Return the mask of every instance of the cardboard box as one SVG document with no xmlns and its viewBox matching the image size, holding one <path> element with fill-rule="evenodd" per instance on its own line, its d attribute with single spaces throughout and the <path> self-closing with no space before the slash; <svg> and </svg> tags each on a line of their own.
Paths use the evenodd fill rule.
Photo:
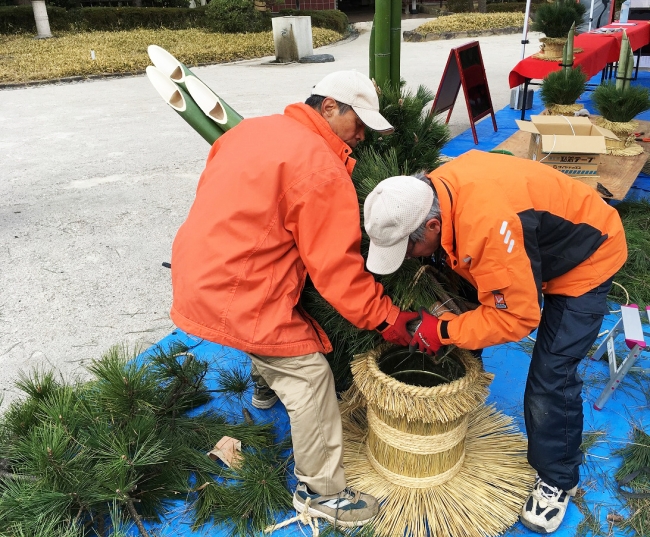
<svg viewBox="0 0 650 537">
<path fill-rule="evenodd" d="M 616 135 L 609 130 L 593 125 L 588 117 L 548 116 L 532 115 L 529 121 L 515 120 L 521 131 L 532 133 L 529 149 L 529 158 L 543 163 L 572 176 L 598 176 L 598 165 L 600 161 L 600 155 L 606 154 L 606 139 L 618 139 Z"/>
</svg>

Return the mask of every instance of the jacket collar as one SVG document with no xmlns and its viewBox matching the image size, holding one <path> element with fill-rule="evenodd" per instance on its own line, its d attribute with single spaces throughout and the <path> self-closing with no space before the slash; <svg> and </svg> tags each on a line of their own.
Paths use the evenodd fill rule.
<svg viewBox="0 0 650 537">
<path fill-rule="evenodd" d="M 450 266 L 454 269 L 458 264 L 455 229 L 455 214 L 457 194 L 454 188 L 451 184 L 439 177 L 433 175 L 433 173 L 428 176 L 432 183 L 438 197 L 441 213 L 442 223 L 441 245 L 447 253 Z"/>
<path fill-rule="evenodd" d="M 296 103 L 286 107 L 284 114 L 289 117 L 299 122 L 323 138 L 344 164 L 350 176 L 357 161 L 349 155 L 353 152 L 350 147 L 333 132 L 329 124 L 321 115 L 308 105 L 301 103 Z"/>
</svg>

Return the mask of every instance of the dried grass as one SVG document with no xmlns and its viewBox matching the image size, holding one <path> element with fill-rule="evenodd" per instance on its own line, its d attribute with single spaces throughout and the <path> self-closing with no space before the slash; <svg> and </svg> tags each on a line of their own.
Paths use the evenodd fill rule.
<svg viewBox="0 0 650 537">
<path fill-rule="evenodd" d="M 377 536 L 409 535 L 415 537 L 424 537 L 428 535 L 462 537 L 482 537 L 500 534 L 517 521 L 519 512 L 533 484 L 534 472 L 526 462 L 526 441 L 512 424 L 512 420 L 490 407 L 483 406 L 471 414 L 465 445 L 466 456 L 461 471 L 450 480 L 438 486 L 427 488 L 407 488 L 390 483 L 376 472 L 367 458 L 364 444 L 358 440 L 358 430 L 348 434 L 349 416 L 343 409 L 345 442 L 344 462 L 348 484 L 381 499 L 382 507 L 378 516 L 371 524 Z"/>
<path fill-rule="evenodd" d="M 440 33 L 483 30 L 487 28 L 496 29 L 500 28 L 523 27 L 525 13 L 509 13 L 501 12 L 483 14 L 479 13 L 463 14 L 456 14 L 437 18 L 418 27 L 414 31 L 419 34 L 436 33 Z"/>
<path fill-rule="evenodd" d="M 51 80 L 65 77 L 138 72 L 142 71 L 151 63 L 147 54 L 147 45 L 158 44 L 189 66 L 201 64 L 214 64 L 274 55 L 274 48 L 272 32 L 249 34 L 218 34 L 200 29 L 178 30 L 151 30 L 144 29 L 120 32 L 63 33 L 52 39 L 36 40 L 26 35 L 0 35 L 0 83 L 17 83 L 40 80 Z M 342 35 L 332 30 L 312 28 L 314 48 L 340 40 Z M 91 59 L 91 50 L 95 51 L 96 60 Z"/>
<path fill-rule="evenodd" d="M 452 353 L 454 358 L 462 362 L 466 371 L 465 376 L 446 384 L 430 388 L 423 388 L 402 383 L 382 372 L 377 365 L 377 360 L 387 346 L 383 345 L 364 354 L 356 356 L 350 366 L 357 387 L 369 405 L 384 410 L 394 416 L 403 417 L 408 421 L 447 422 L 455 420 L 467 414 L 484 402 L 489 392 L 488 387 L 494 376 L 481 370 L 479 362 L 466 351 L 455 348 Z"/>
</svg>

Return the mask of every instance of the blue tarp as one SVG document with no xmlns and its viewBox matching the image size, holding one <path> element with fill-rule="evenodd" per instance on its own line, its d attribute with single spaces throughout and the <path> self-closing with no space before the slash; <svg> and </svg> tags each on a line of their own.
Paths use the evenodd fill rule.
<svg viewBox="0 0 650 537">
<path fill-rule="evenodd" d="M 609 513 L 627 514 L 624 505 L 617 494 L 614 476 L 622 461 L 616 452 L 630 441 L 633 424 L 645 430 L 650 431 L 649 386 L 647 373 L 629 374 L 601 411 L 594 410 L 593 405 L 608 380 L 608 367 L 606 361 L 594 362 L 585 358 L 581 367 L 581 375 L 585 381 L 584 394 L 585 431 L 604 431 L 600 441 L 588 452 L 581 470 L 581 486 L 585 491 L 584 501 L 587 508 L 602 524 L 604 534 L 608 534 L 606 518 Z M 499 410 L 513 417 L 523 432 L 523 394 L 530 358 L 531 340 L 526 339 L 519 343 L 494 346 L 484 352 L 485 369 L 497 375 L 490 389 L 489 403 L 494 403 Z M 250 364 L 246 356 L 239 351 L 216 344 L 198 340 L 177 330 L 157 344 L 164 348 L 178 339 L 190 346 L 197 358 L 207 360 L 211 365 L 207 381 L 210 389 L 216 389 L 215 381 L 219 370 L 228 369 L 249 370 Z M 491 150 L 517 130 L 514 120 L 519 118 L 521 112 L 505 108 L 497 112 L 498 132 L 494 133 L 490 117 L 486 118 L 477 125 L 479 144 L 475 146 L 470 129 L 453 139 L 443 150 L 444 155 L 456 156 L 471 149 Z M 208 524 L 195 532 L 190 529 L 189 501 L 180 500 L 169 503 L 169 511 L 165 513 L 161 524 L 149 524 L 148 528 L 165 537 L 189 537 L 209 535 L 215 537 L 229 536 L 231 529 L 226 520 L 216 525 Z M 250 392 L 242 401 L 217 397 L 208 405 L 212 408 L 222 410 L 241 421 L 242 405 L 247 407 L 257 423 L 272 423 L 279 438 L 283 438 L 289 431 L 288 418 L 283 406 L 278 402 L 271 410 L 261 411 L 250 406 Z M 560 537 L 573 537 L 583 517 L 575 505 L 570 504 L 563 526 L 554 534 Z M 650 177 L 641 174 L 628 195 L 629 199 L 650 196 Z M 311 535 L 310 530 L 293 525 L 273 533 L 279 536 Z M 535 535 L 518 523 L 505 534 L 509 536 Z M 650 353 L 644 350 L 637 365 L 650 370 Z M 536 93 L 532 110 L 526 111 L 526 117 L 542 111 L 543 107 Z M 609 330 L 619 317 L 614 312 L 605 319 L 602 330 Z M 638 81 L 650 87 L 650 74 L 640 72 Z M 622 358 L 628 351 L 620 340 L 616 350 Z M 623 532 L 614 526 L 608 535 L 623 536 Z M 582 102 L 593 113 L 588 93 Z M 643 319 L 647 342 L 650 338 L 647 319 Z M 650 111 L 639 118 L 650 119 Z M 283 520 L 287 514 L 279 514 L 279 520 Z M 135 536 L 138 531 L 134 528 L 131 533 Z M 295 480 L 288 485 L 295 487 Z"/>
</svg>

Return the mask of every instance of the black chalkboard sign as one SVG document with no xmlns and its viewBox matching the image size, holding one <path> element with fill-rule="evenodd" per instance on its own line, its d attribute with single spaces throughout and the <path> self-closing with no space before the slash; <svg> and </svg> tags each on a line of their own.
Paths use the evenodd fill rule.
<svg viewBox="0 0 650 537">
<path fill-rule="evenodd" d="M 451 49 L 430 114 L 435 115 L 448 111 L 446 123 L 448 123 L 461 86 L 463 87 L 466 102 L 475 144 L 479 144 L 474 123 L 489 114 L 491 115 L 494 128 L 497 132 L 497 127 L 479 44 L 476 40 L 464 45 Z"/>
</svg>

